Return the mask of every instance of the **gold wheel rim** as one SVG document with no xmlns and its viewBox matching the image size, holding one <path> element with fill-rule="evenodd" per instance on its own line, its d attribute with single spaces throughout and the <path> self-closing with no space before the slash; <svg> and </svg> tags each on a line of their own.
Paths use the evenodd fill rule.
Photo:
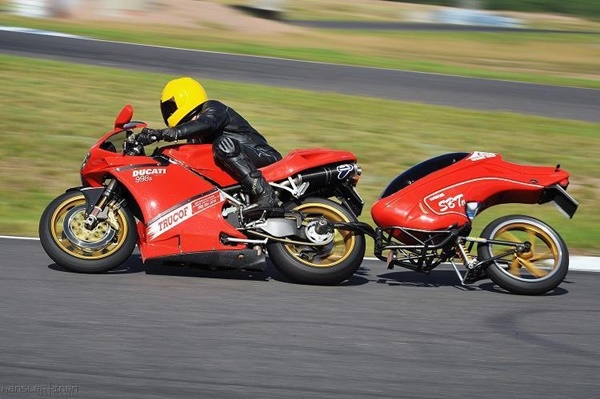
<svg viewBox="0 0 600 399">
<path fill-rule="evenodd" d="M 510 254 L 496 261 L 506 265 L 506 268 L 500 268 L 506 273 L 515 278 L 527 281 L 534 279 L 540 280 L 548 277 L 558 268 L 561 255 L 561 252 L 555 241 L 547 231 L 537 226 L 526 223 L 512 223 L 500 228 L 494 235 L 493 239 L 515 242 L 530 242 L 532 247 L 526 252 Z M 507 250 L 506 246 L 496 246 L 498 252 L 494 254 L 494 245 L 492 245 L 492 256 L 498 255 Z"/>
<path fill-rule="evenodd" d="M 123 245 L 129 229 L 124 213 L 120 211 L 113 213 L 114 219 L 119 227 L 118 232 L 107 223 L 102 222 L 91 231 L 84 228 L 86 203 L 84 195 L 79 195 L 67 199 L 58 206 L 53 213 L 50 220 L 50 225 L 52 237 L 61 250 L 74 257 L 86 260 L 96 260 L 105 258 L 117 252 Z"/>
<path fill-rule="evenodd" d="M 293 256 L 296 260 L 308 266 L 318 268 L 327 268 L 336 266 L 346 260 L 352 252 L 356 244 L 356 236 L 350 231 L 343 231 L 334 229 L 332 242 L 324 247 L 315 246 L 286 244 L 285 248 L 289 254 Z M 315 203 L 305 203 L 293 209 L 299 211 L 308 216 L 303 224 L 308 224 L 313 220 L 320 217 L 324 217 L 331 222 L 349 222 L 350 220 L 341 212 L 337 209 L 327 204 Z M 306 255 L 306 250 L 313 250 L 317 253 L 309 259 Z"/>
</svg>

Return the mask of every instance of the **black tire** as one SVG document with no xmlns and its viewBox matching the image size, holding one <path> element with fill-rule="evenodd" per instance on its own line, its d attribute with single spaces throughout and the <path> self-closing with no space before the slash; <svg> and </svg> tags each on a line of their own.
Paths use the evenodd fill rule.
<svg viewBox="0 0 600 399">
<path fill-rule="evenodd" d="M 43 212 L 39 226 L 39 234 L 41 243 L 48 256 L 57 264 L 73 272 L 90 273 L 102 273 L 114 269 L 127 260 L 136 245 L 137 235 L 134 218 L 126 208 L 121 208 L 113 213 L 114 221 L 120 229 L 115 229 L 105 222 L 99 223 L 95 230 L 89 231 L 82 226 L 85 219 L 86 200 L 80 191 L 69 191 L 52 201 Z"/>
<path fill-rule="evenodd" d="M 334 239 L 326 247 L 296 245 L 273 242 L 268 245 L 268 254 L 275 267 L 285 276 L 293 282 L 302 284 L 321 285 L 332 285 L 340 283 L 351 277 L 359 267 L 364 257 L 366 248 L 364 235 L 345 230 L 337 230 L 333 231 Z M 357 220 L 352 213 L 338 203 L 322 198 L 309 198 L 292 208 L 303 213 L 307 218 L 304 223 L 305 226 L 316 218 L 323 217 L 333 222 L 352 222 Z"/>
<path fill-rule="evenodd" d="M 533 217 L 521 215 L 510 215 L 496 219 L 484 228 L 481 236 L 485 238 L 515 242 L 531 242 L 531 248 L 528 252 L 515 253 L 510 246 L 495 244 L 478 244 L 478 259 L 482 261 L 500 255 L 505 252 L 509 252 L 509 254 L 499 259 L 493 260 L 486 268 L 486 273 L 491 280 L 499 286 L 512 293 L 527 295 L 539 295 L 555 289 L 563 281 L 567 274 L 569 263 L 569 255 L 567 246 L 557 231 L 547 224 Z"/>
</svg>

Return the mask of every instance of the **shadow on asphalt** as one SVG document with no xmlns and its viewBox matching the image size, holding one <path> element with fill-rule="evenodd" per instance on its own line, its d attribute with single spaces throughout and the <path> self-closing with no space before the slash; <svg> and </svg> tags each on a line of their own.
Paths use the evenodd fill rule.
<svg viewBox="0 0 600 399">
<path fill-rule="evenodd" d="M 402 271 L 379 274 L 375 282 L 379 284 L 384 284 L 391 287 L 396 286 L 407 286 L 427 288 L 435 288 L 447 286 L 451 286 L 464 291 L 488 291 L 502 294 L 515 295 L 499 287 L 489 280 L 482 280 L 473 284 L 463 285 L 459 282 L 457 274 L 452 270 L 434 270 L 428 275 L 408 270 Z M 542 296 L 554 296 L 567 294 L 569 290 L 559 287 L 556 289 Z"/>
<path fill-rule="evenodd" d="M 110 275 L 113 274 L 122 274 L 139 273 L 144 271 L 144 266 L 139 256 L 134 255 L 129 257 L 127 261 L 122 264 L 118 267 L 110 271 L 102 274 Z M 57 264 L 54 263 L 47 266 L 51 270 L 69 273 L 74 273 Z"/>
<path fill-rule="evenodd" d="M 456 274 L 453 270 L 434 270 L 428 275 L 408 270 L 394 271 L 373 276 L 370 269 L 365 267 L 360 267 L 351 278 L 343 282 L 337 286 L 357 286 L 369 283 L 382 284 L 390 287 L 405 286 L 424 288 L 454 287 L 463 291 L 489 291 L 504 294 L 514 295 L 499 287 L 489 280 L 482 280 L 473 284 L 461 285 Z M 133 255 L 119 267 L 103 274 L 112 275 L 139 273 L 144 272 L 148 275 L 158 275 L 188 277 L 265 281 L 273 280 L 286 283 L 292 283 L 276 269 L 271 262 L 267 260 L 267 267 L 265 271 L 210 270 L 192 267 L 165 265 L 151 262 L 143 264 L 139 255 Z M 564 295 L 570 291 L 559 287 L 553 291 L 542 296 L 551 296 Z M 57 264 L 51 264 L 47 268 L 57 271 L 71 273 Z M 566 279 L 562 285 L 572 283 Z"/>
<path fill-rule="evenodd" d="M 139 273 L 145 272 L 148 275 L 157 275 L 206 278 L 229 279 L 260 281 L 266 281 L 273 280 L 288 283 L 292 282 L 279 272 L 270 261 L 267 261 L 267 267 L 265 271 L 212 270 L 201 268 L 185 266 L 169 265 L 154 262 L 142 263 L 139 255 L 134 254 L 128 258 L 128 260 L 115 269 L 102 274 L 107 275 L 113 275 Z M 369 282 L 368 278 L 361 277 L 358 273 L 338 286 L 353 286 L 365 284 Z M 56 264 L 52 264 L 47 267 L 55 271 L 70 273 L 68 270 Z"/>
</svg>

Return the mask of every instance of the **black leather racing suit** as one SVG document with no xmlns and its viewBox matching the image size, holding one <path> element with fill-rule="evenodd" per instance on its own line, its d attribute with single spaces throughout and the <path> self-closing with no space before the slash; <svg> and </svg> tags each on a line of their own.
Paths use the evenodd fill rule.
<svg viewBox="0 0 600 399">
<path fill-rule="evenodd" d="M 271 188 L 257 169 L 273 163 L 282 159 L 281 154 L 268 144 L 266 139 L 241 116 L 235 110 L 216 100 L 208 100 L 201 105 L 193 115 L 192 120 L 181 124 L 176 127 L 178 139 L 186 139 L 193 143 L 212 143 L 214 158 L 217 164 L 239 182 L 262 206 L 275 206 L 276 201 L 273 197 Z"/>
</svg>

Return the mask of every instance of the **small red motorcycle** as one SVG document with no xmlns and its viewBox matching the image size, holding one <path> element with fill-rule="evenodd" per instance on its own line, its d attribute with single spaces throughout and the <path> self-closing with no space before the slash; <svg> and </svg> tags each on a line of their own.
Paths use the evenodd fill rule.
<svg viewBox="0 0 600 399">
<path fill-rule="evenodd" d="M 82 186 L 70 189 L 49 204 L 40 221 L 40 239 L 45 250 L 56 263 L 72 271 L 98 273 L 116 268 L 128 258 L 137 243 L 143 261 L 156 260 L 169 264 L 220 269 L 265 270 L 266 252 L 273 265 L 293 282 L 309 284 L 336 284 L 350 278 L 361 264 L 365 253 L 365 235 L 375 239 L 374 254 L 391 268 L 399 266 L 427 274 L 442 263 L 451 263 L 463 285 L 488 277 L 499 286 L 513 293 L 534 295 L 551 291 L 563 281 L 568 270 L 569 257 L 567 246 L 555 229 L 540 220 L 524 215 L 509 215 L 493 220 L 478 237 L 470 236 L 474 217 L 493 205 L 508 203 L 539 204 L 553 202 L 570 218 L 579 205 L 566 191 L 570 175 L 560 168 L 518 165 L 504 161 L 500 155 L 482 152 L 445 154 L 418 164 L 398 176 L 389 184 L 370 211 L 377 228 L 357 220 L 364 203 L 355 188 L 362 172 L 351 152 L 316 149 L 293 150 L 283 160 L 261 169 L 283 204 L 281 213 L 246 218 L 246 211 L 252 208 L 248 196 L 234 180 L 214 163 L 211 146 L 178 144 L 156 148 L 150 156 L 137 141 L 134 130 L 146 126 L 141 122 L 132 122 L 133 110 L 127 105 L 116 119 L 113 130 L 100 139 L 90 150 L 81 167 Z M 465 270 L 462 274 L 457 263 L 462 263 Z"/>
<path fill-rule="evenodd" d="M 215 269 L 252 270 L 263 271 L 266 267 L 266 252 L 276 268 L 293 282 L 311 284 L 335 284 L 350 278 L 361 264 L 365 251 L 365 236 L 348 230 L 338 230 L 332 227 L 334 223 L 354 223 L 364 204 L 355 188 L 361 171 L 352 152 L 318 149 L 295 150 L 280 161 L 260 169 L 284 205 L 281 214 L 246 217 L 251 206 L 249 198 L 238 183 L 214 163 L 211 144 L 177 144 L 156 148 L 151 155 L 146 155 L 144 147 L 137 142 L 134 130 L 145 127 L 145 123 L 132 121 L 133 109 L 128 104 L 117 117 L 113 129 L 92 146 L 81 167 L 82 186 L 70 189 L 50 203 L 41 216 L 39 230 L 41 243 L 46 252 L 58 265 L 75 272 L 101 273 L 116 268 L 129 257 L 137 244 L 143 261 L 152 260 L 174 265 L 185 265 Z"/>
<path fill-rule="evenodd" d="M 427 274 L 443 262 L 450 262 L 463 285 L 488 277 L 499 286 L 513 293 L 535 295 L 551 291 L 563 281 L 568 271 L 569 257 L 567 246 L 557 231 L 542 221 L 526 215 L 510 215 L 501 217 L 489 223 L 478 237 L 469 236 L 475 216 L 493 205 L 509 203 L 538 204 L 553 202 L 570 219 L 576 211 L 579 204 L 566 192 L 570 175 L 559 166 L 553 167 L 529 166 L 505 162 L 499 154 L 480 152 L 467 153 L 451 153 L 432 158 L 414 166 L 398 176 L 389 184 L 371 210 L 372 218 L 379 227 L 375 230 L 363 225 L 361 230 L 375 238 L 375 255 L 386 262 L 390 269 L 396 265 Z M 456 263 L 461 262 L 467 271 L 461 274 Z M 350 229 L 361 231 L 351 224 Z"/>
</svg>

